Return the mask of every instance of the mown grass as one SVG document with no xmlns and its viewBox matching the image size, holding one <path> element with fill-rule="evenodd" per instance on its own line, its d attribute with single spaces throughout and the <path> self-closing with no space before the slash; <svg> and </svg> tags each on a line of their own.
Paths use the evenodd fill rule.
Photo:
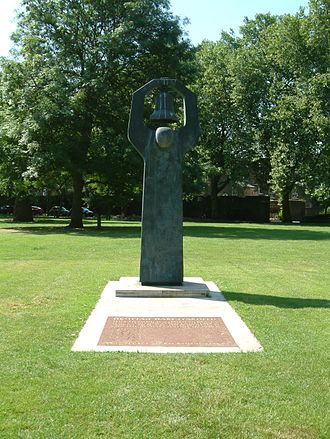
<svg viewBox="0 0 330 439">
<path fill-rule="evenodd" d="M 185 223 L 185 276 L 198 276 L 215 281 L 264 347 L 264 353 L 234 354 L 201 354 L 74 353 L 69 350 L 108 280 L 137 275 L 139 268 L 140 223 L 136 222 L 107 222 L 100 232 L 92 220 L 86 221 L 85 231 L 71 231 L 65 228 L 66 221 L 40 219 L 34 224 L 15 224 L 3 219 L 0 226 L 0 438 L 225 438 L 295 438 L 330 438 L 329 389 L 330 228 L 326 226 Z"/>
</svg>

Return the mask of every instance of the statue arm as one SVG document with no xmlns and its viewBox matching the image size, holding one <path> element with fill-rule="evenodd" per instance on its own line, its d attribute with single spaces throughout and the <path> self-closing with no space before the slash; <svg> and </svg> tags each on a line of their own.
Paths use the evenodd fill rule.
<svg viewBox="0 0 330 439">
<path fill-rule="evenodd" d="M 184 106 L 184 126 L 180 129 L 181 144 L 184 152 L 186 152 L 190 149 L 197 143 L 200 133 L 197 106 L 197 99 L 195 94 L 180 82 L 176 80 L 168 80 L 168 85 L 176 91 L 183 98 Z"/>
<path fill-rule="evenodd" d="M 128 138 L 131 143 L 143 157 L 144 155 L 145 146 L 147 141 L 149 130 L 144 124 L 143 118 L 144 108 L 144 100 L 145 94 L 141 94 L 140 89 L 133 93 L 132 101 L 128 127 Z"/>
</svg>

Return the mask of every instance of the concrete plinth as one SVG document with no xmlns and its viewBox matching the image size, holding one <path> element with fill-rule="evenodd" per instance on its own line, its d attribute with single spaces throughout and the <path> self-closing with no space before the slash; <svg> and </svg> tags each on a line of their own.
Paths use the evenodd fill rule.
<svg viewBox="0 0 330 439">
<path fill-rule="evenodd" d="M 118 281 L 109 282 L 102 293 L 98 302 L 85 324 L 73 346 L 71 351 L 95 351 L 102 352 L 113 351 L 167 353 L 192 353 L 253 352 L 262 351 L 262 347 L 213 282 L 205 282 L 199 278 L 189 278 L 185 281 L 206 286 L 195 290 L 204 295 L 197 297 L 186 297 L 184 287 L 180 289 L 174 288 L 179 296 L 172 297 L 158 296 L 147 297 L 131 296 L 121 297 L 121 292 L 133 294 L 132 283 L 137 282 L 137 278 L 127 278 L 127 287 L 124 283 L 125 277 Z M 174 294 L 162 286 L 157 294 Z M 136 294 L 146 293 L 145 287 Z M 189 286 L 189 294 L 194 292 Z"/>
<path fill-rule="evenodd" d="M 116 297 L 169 297 L 209 297 L 210 291 L 207 285 L 202 278 L 197 277 L 185 278 L 183 284 L 179 286 L 167 286 L 165 285 L 149 286 L 142 285 L 138 277 L 121 277 L 118 285 L 116 289 Z"/>
</svg>

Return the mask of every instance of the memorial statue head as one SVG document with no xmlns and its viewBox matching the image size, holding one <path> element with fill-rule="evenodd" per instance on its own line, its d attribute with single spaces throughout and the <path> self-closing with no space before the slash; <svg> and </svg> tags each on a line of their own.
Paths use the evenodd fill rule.
<svg viewBox="0 0 330 439">
<path fill-rule="evenodd" d="M 156 142 L 160 148 L 166 148 L 170 147 L 173 141 L 174 136 L 174 132 L 173 131 L 170 127 L 162 126 L 157 128 L 155 134 L 155 138 Z"/>
</svg>

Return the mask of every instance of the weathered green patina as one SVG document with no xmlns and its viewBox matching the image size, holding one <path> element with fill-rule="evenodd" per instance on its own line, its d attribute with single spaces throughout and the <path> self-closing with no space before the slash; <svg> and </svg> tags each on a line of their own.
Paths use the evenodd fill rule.
<svg viewBox="0 0 330 439">
<path fill-rule="evenodd" d="M 182 166 L 184 155 L 197 142 L 199 135 L 199 128 L 196 95 L 175 79 L 161 78 L 152 80 L 135 92 L 133 96 L 128 131 L 128 138 L 144 160 L 144 172 L 142 222 L 140 276 L 140 282 L 144 285 L 181 285 L 183 281 L 183 241 L 182 218 Z M 168 88 L 180 95 L 183 99 L 184 119 L 184 126 L 178 129 L 172 129 L 167 125 L 173 121 L 173 114 L 166 113 L 166 108 L 153 129 L 144 125 L 143 119 L 145 95 L 155 88 L 161 88 L 161 94 Z M 157 116 L 153 121 L 157 121 Z"/>
</svg>

